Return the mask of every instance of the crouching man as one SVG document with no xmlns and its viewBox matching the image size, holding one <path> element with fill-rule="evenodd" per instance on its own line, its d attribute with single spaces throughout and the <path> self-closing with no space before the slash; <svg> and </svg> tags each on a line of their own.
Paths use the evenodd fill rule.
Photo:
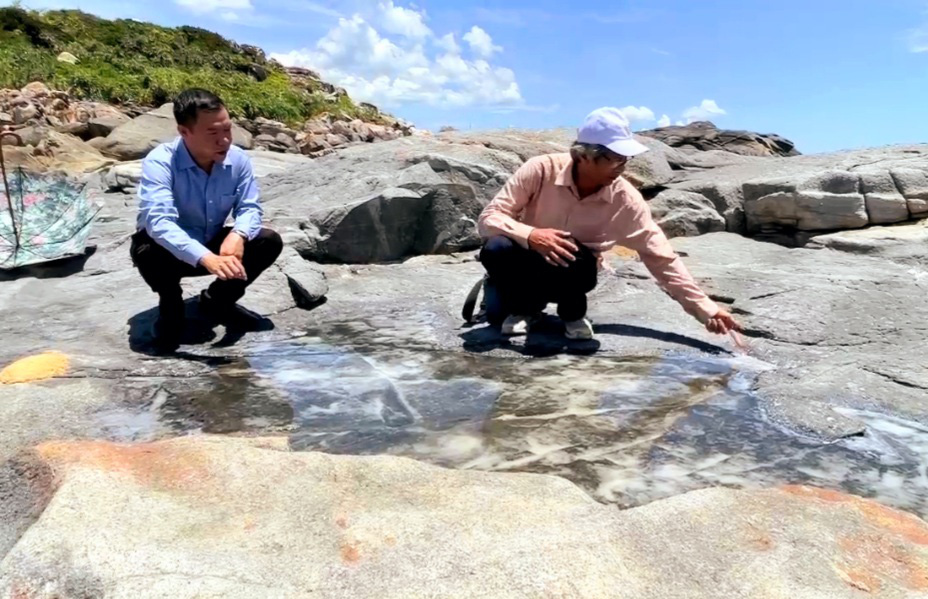
<svg viewBox="0 0 928 599">
<path fill-rule="evenodd" d="M 137 222 L 137 231 L 131 239 L 131 256 L 143 279 L 159 297 L 159 317 L 155 327 L 156 342 L 164 351 L 178 348 L 184 329 L 184 306 L 180 282 L 183 277 L 214 275 L 218 278 L 200 295 L 200 310 L 217 322 L 246 329 L 256 324 L 256 317 L 236 305 L 247 289 L 277 258 L 282 250 L 282 239 L 276 232 L 261 226 L 262 216 L 258 189 L 249 156 L 242 150 L 232 145 L 232 124 L 229 114 L 220 98 L 206 90 L 192 89 L 183 92 L 175 99 L 173 110 L 180 136 L 173 141 L 159 145 L 145 157 L 139 191 L 140 207 Z M 225 224 L 230 215 L 235 220 L 231 227 Z"/>
<path fill-rule="evenodd" d="M 479 257 L 496 292 L 488 296 L 487 317 L 492 322 L 502 322 L 503 335 L 525 334 L 548 303 L 555 303 L 569 339 L 592 339 L 593 330 L 587 314 L 587 294 L 595 288 L 602 254 L 618 244 L 636 251 L 659 284 L 690 314 L 698 319 L 710 332 L 724 334 L 741 328 L 732 315 L 718 306 L 698 286 L 656 223 L 640 193 L 622 175 L 629 159 L 649 149 L 634 139 L 623 113 L 614 108 L 601 108 L 588 115 L 569 153 L 549 154 L 530 159 L 514 174 L 481 215 L 478 225 L 484 244 Z"/>
</svg>

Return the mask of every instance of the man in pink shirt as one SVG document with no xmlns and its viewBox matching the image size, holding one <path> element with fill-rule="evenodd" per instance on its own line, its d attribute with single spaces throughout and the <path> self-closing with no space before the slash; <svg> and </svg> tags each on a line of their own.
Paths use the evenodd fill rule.
<svg viewBox="0 0 928 599">
<path fill-rule="evenodd" d="M 663 289 L 712 333 L 724 334 L 741 328 L 730 313 L 717 306 L 698 286 L 656 223 L 640 193 L 622 175 L 629 159 L 649 149 L 634 139 L 624 115 L 617 108 L 601 108 L 591 113 L 579 130 L 577 140 L 568 153 L 543 155 L 530 159 L 513 175 L 480 216 L 478 227 L 485 244 L 479 254 L 497 298 L 488 300 L 487 315 L 490 322 L 502 322 L 503 335 L 525 334 L 549 302 L 555 303 L 569 339 L 592 339 L 594 329 L 587 318 L 587 294 L 595 288 L 602 254 L 618 244 L 635 251 Z"/>
</svg>

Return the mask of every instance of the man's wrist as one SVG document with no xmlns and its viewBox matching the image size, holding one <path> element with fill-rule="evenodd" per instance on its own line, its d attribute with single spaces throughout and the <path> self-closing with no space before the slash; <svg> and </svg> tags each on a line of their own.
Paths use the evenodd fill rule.
<svg viewBox="0 0 928 599">
<path fill-rule="evenodd" d="M 248 241 L 248 236 L 245 232 L 238 230 L 232 229 L 231 233 L 235 234 L 242 238 L 243 241 Z"/>
</svg>

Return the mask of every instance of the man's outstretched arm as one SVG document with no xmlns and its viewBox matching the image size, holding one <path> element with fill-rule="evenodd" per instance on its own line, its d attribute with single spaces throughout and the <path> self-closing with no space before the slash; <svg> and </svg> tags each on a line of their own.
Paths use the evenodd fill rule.
<svg viewBox="0 0 928 599">
<path fill-rule="evenodd" d="M 640 196 L 633 199 L 629 206 L 629 218 L 625 223 L 627 230 L 622 244 L 637 252 L 645 265 L 664 290 L 683 307 L 685 311 L 699 320 L 712 333 L 725 334 L 732 330 L 739 330 L 740 326 L 730 313 L 722 309 L 700 288 L 663 232 L 653 219 L 648 206 Z"/>
</svg>

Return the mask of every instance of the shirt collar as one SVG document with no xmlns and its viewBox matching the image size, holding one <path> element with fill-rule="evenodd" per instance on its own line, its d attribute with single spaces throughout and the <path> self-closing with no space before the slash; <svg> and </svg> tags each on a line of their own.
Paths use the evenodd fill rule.
<svg viewBox="0 0 928 599">
<path fill-rule="evenodd" d="M 558 186 L 570 188 L 576 195 L 580 195 L 573 180 L 573 166 L 574 162 L 571 158 L 561 170 L 556 177 L 555 184 Z M 607 203 L 612 204 L 614 200 L 614 195 L 621 192 L 621 185 L 617 186 L 622 178 L 618 179 L 609 186 L 603 188 L 591 197 L 583 201 L 603 201 Z"/>
<path fill-rule="evenodd" d="M 199 167 L 192 157 L 187 148 L 185 143 L 181 137 L 177 137 L 177 166 L 183 170 Z M 230 146 L 230 150 L 226 155 L 222 163 L 223 168 L 232 166 L 232 152 Z"/>
</svg>

